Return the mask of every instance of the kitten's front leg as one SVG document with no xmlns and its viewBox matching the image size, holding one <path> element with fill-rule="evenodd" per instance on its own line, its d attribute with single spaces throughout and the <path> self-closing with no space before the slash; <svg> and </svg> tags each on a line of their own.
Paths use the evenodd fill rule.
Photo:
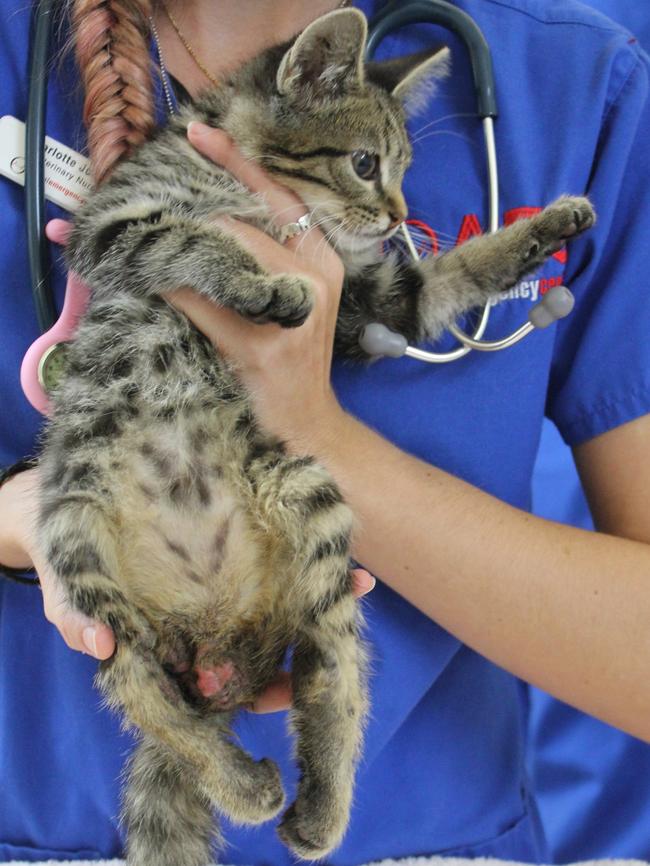
<svg viewBox="0 0 650 866">
<path fill-rule="evenodd" d="M 188 286 L 218 304 L 232 308 L 242 315 L 257 322 L 275 322 L 284 327 L 297 327 L 305 321 L 313 306 L 313 289 L 308 279 L 294 274 L 268 274 L 248 251 L 233 237 L 207 222 L 158 210 L 147 218 L 108 221 L 101 224 L 81 217 L 71 236 L 67 254 L 70 265 L 92 288 L 94 294 L 112 296 L 126 285 L 136 294 L 142 296 L 158 296 L 182 286 Z"/>
<path fill-rule="evenodd" d="M 455 321 L 458 315 L 476 306 L 483 306 L 493 295 L 509 289 L 525 276 L 533 272 L 569 240 L 591 227 L 596 219 L 593 209 L 587 198 L 563 197 L 529 219 L 523 219 L 494 233 L 477 237 L 438 257 L 433 257 L 422 262 L 422 271 L 425 281 L 418 308 L 418 336 L 435 338 L 445 328 Z"/>
<path fill-rule="evenodd" d="M 337 351 L 360 359 L 367 358 L 358 345 L 358 338 L 364 326 L 371 322 L 380 322 L 413 342 L 436 337 L 464 312 L 487 303 L 492 296 L 509 289 L 525 276 L 534 271 L 569 240 L 591 227 L 596 219 L 593 209 L 587 198 L 563 197 L 530 219 L 523 219 L 494 233 L 477 237 L 441 255 L 428 257 L 419 262 L 404 261 L 391 257 L 346 280 L 337 332 Z"/>
<path fill-rule="evenodd" d="M 478 236 L 438 257 L 427 259 L 422 264 L 426 280 L 425 293 L 431 295 L 431 303 L 435 304 L 438 294 L 448 292 L 459 308 L 459 312 L 472 306 L 482 304 L 492 295 L 508 289 L 525 276 L 533 272 L 572 238 L 587 230 L 595 223 L 595 212 L 586 198 L 564 196 L 531 218 L 520 220 L 494 233 Z"/>
</svg>

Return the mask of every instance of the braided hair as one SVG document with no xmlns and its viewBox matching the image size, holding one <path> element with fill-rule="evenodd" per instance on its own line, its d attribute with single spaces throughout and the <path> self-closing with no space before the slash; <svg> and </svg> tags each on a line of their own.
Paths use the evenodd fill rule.
<svg viewBox="0 0 650 866">
<path fill-rule="evenodd" d="M 117 163 L 148 137 L 154 125 L 154 107 L 151 60 L 149 54 L 150 17 L 153 11 L 153 0 L 71 0 L 71 15 L 75 49 L 85 94 L 83 116 L 86 127 L 94 180 L 98 185 L 108 176 Z"/>
</svg>

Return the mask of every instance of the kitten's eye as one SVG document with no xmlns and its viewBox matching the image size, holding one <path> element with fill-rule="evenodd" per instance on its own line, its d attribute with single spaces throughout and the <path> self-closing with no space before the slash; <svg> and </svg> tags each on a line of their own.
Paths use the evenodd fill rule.
<svg viewBox="0 0 650 866">
<path fill-rule="evenodd" d="M 380 160 L 378 155 L 363 151 L 355 151 L 352 155 L 352 161 L 353 167 L 358 176 L 365 180 L 373 180 L 377 178 L 379 174 L 379 170 Z"/>
</svg>

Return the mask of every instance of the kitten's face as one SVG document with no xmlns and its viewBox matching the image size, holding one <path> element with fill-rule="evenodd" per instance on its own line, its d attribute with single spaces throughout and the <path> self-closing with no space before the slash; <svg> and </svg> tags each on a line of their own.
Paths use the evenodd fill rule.
<svg viewBox="0 0 650 866">
<path fill-rule="evenodd" d="M 361 92 L 299 113 L 299 119 L 284 117 L 275 129 L 273 140 L 263 147 L 262 163 L 286 185 L 296 190 L 312 213 L 312 224 L 319 225 L 332 244 L 341 249 L 353 252 L 378 244 L 390 237 L 406 217 L 407 209 L 401 189 L 404 174 L 411 161 L 411 147 L 404 128 L 404 113 L 398 100 L 370 85 Z"/>
<path fill-rule="evenodd" d="M 422 107 L 431 92 L 431 82 L 448 74 L 448 49 L 365 65 L 364 58 L 367 33 L 367 19 L 355 8 L 332 12 L 310 25 L 281 57 L 277 71 L 275 93 L 266 101 L 255 99 L 243 105 L 236 140 L 271 173 L 298 193 L 312 213 L 312 223 L 320 226 L 331 243 L 342 251 L 355 253 L 379 244 L 393 234 L 408 214 L 401 187 L 412 153 L 404 125 L 409 109 Z"/>
</svg>

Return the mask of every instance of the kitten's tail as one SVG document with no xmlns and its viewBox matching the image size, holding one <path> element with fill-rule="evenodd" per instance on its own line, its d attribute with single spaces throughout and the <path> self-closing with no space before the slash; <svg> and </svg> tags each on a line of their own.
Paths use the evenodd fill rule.
<svg viewBox="0 0 650 866">
<path fill-rule="evenodd" d="M 160 743 L 145 735 L 130 760 L 127 768 L 128 780 L 123 806 L 123 818 L 127 831 L 127 866 L 151 866 L 151 855 L 156 852 L 156 866 L 205 866 L 211 861 L 210 852 L 211 842 L 216 844 L 220 839 L 208 800 L 196 785 L 192 774 L 177 757 Z"/>
</svg>

